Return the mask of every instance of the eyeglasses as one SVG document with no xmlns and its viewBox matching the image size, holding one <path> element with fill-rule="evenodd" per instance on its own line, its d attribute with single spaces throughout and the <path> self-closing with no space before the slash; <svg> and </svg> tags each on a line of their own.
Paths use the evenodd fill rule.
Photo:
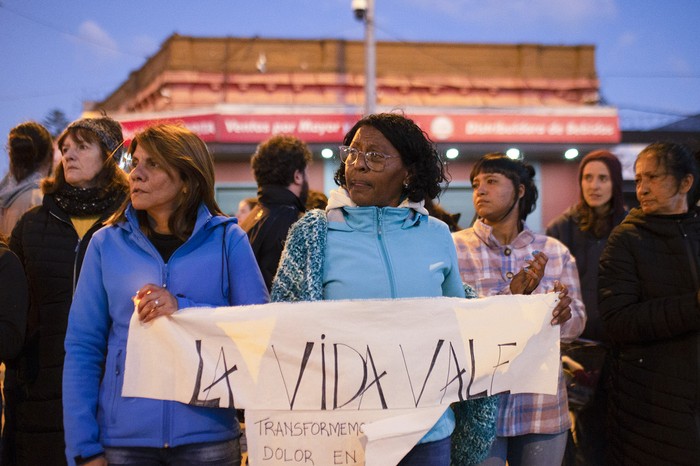
<svg viewBox="0 0 700 466">
<path fill-rule="evenodd" d="M 346 164 L 354 165 L 361 154 L 364 158 L 365 163 L 370 170 L 378 172 L 383 171 L 386 165 L 386 159 L 400 157 L 400 155 L 388 155 L 373 151 L 364 152 L 348 146 L 339 146 L 339 153 L 341 161 Z"/>
</svg>

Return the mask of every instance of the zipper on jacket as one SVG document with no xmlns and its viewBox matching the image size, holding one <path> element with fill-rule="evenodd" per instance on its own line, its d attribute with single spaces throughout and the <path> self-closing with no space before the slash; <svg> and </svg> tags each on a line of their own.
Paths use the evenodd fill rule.
<svg viewBox="0 0 700 466">
<path fill-rule="evenodd" d="M 53 212 L 49 210 L 49 214 L 55 218 L 59 221 L 70 226 L 74 231 L 78 237 L 78 240 L 74 251 L 75 255 L 73 263 L 72 288 L 71 296 L 75 295 L 75 291 L 77 286 L 78 264 L 79 253 L 80 247 L 82 240 L 79 236 L 76 229 L 72 223 L 60 217 Z"/>
<path fill-rule="evenodd" d="M 170 424 L 170 420 L 172 416 L 172 406 L 174 402 L 162 401 L 163 405 L 163 435 L 162 442 L 163 448 L 169 448 L 171 443 L 170 441 L 171 433 Z"/>
<path fill-rule="evenodd" d="M 383 212 L 381 208 L 378 208 L 377 221 L 377 233 L 378 239 L 381 249 L 383 260 L 389 281 L 390 286 L 391 298 L 396 298 L 397 296 L 395 277 L 389 259 L 389 257 L 383 234 Z"/>
<path fill-rule="evenodd" d="M 169 267 L 151 241 L 139 230 L 135 229 L 141 237 L 136 243 L 140 245 L 142 250 L 150 254 L 155 261 L 159 263 L 161 272 L 160 281 L 160 285 L 167 290 L 168 286 L 169 274 Z M 171 418 L 172 418 L 173 402 L 165 400 L 161 400 L 162 417 L 161 444 L 163 448 L 170 448 L 172 443 Z M 175 257 L 177 252 L 184 246 L 180 245 L 173 253 L 170 258 L 170 262 Z"/>
<path fill-rule="evenodd" d="M 678 221 L 679 228 L 683 238 L 686 249 L 688 252 L 689 264 L 691 269 L 691 273 L 694 285 L 694 289 L 698 288 L 700 280 L 698 273 L 697 260 L 698 254 L 693 244 L 693 239 L 688 237 L 688 235 L 683 227 L 682 221 Z M 700 436 L 700 412 L 698 409 L 698 405 L 700 401 L 698 401 L 698 393 L 696 393 L 696 398 L 695 403 L 691 406 L 694 411 L 694 415 L 696 427 L 696 433 L 699 438 Z M 696 367 L 700 367 L 700 340 L 698 340 L 696 344 Z"/>
<path fill-rule="evenodd" d="M 169 274 L 169 270 L 168 263 L 163 263 L 162 274 L 161 280 L 163 288 L 167 289 L 168 278 Z"/>
<path fill-rule="evenodd" d="M 698 273 L 697 260 L 697 252 L 693 246 L 692 241 L 688 236 L 685 230 L 681 221 L 678 221 L 679 230 L 682 236 L 685 247 L 688 253 L 687 255 L 689 259 L 689 265 L 695 289 L 699 289 L 697 288 L 700 287 L 700 278 Z"/>
<path fill-rule="evenodd" d="M 75 254 L 73 266 L 72 291 L 72 295 L 74 295 L 77 286 L 78 264 L 79 251 L 82 240 L 82 238 L 79 238 L 75 250 Z"/>
</svg>

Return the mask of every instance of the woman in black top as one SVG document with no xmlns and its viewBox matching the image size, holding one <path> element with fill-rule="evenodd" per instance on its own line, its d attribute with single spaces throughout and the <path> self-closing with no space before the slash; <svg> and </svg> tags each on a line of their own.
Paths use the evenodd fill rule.
<svg viewBox="0 0 700 466">
<path fill-rule="evenodd" d="M 614 348 L 608 407 L 608 456 L 606 464 L 653 464 L 696 465 L 700 456 L 700 409 L 698 402 L 700 391 L 699 363 L 700 329 L 700 210 L 697 206 L 699 171 L 693 155 L 686 147 L 672 143 L 655 143 L 642 150 L 635 163 L 636 196 L 640 203 L 612 233 L 601 258 L 600 269 L 600 313 Z"/>
<path fill-rule="evenodd" d="M 118 166 L 118 158 L 123 141 L 121 125 L 110 117 L 80 119 L 70 124 L 56 141 L 62 157 L 52 176 L 42 181 L 43 203 L 24 214 L 12 231 L 10 247 L 22 262 L 29 285 L 30 305 L 25 343 L 18 357 L 7 362 L 6 389 L 6 421 L 3 433 L 3 465 L 66 465 L 62 407 L 62 377 L 64 357 L 64 340 L 70 306 L 85 252 L 92 235 L 126 198 L 128 187 L 126 175 Z"/>
</svg>

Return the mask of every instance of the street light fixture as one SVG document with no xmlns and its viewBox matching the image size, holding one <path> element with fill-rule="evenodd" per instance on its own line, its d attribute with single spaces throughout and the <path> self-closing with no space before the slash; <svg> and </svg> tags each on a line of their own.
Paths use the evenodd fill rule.
<svg viewBox="0 0 700 466">
<path fill-rule="evenodd" d="M 364 20 L 367 9 L 367 0 L 352 0 L 351 5 L 354 13 L 357 20 Z"/>
<path fill-rule="evenodd" d="M 365 27 L 365 115 L 371 114 L 375 112 L 376 104 L 376 47 L 374 31 L 374 0 L 352 0 L 351 5 L 355 15 L 356 19 L 364 21 Z"/>
<path fill-rule="evenodd" d="M 521 158 L 521 152 L 519 149 L 512 147 L 514 148 L 509 148 L 506 152 L 506 154 L 509 158 L 513 160 L 517 160 Z"/>
<path fill-rule="evenodd" d="M 579 156 L 579 151 L 575 148 L 569 148 L 571 149 L 566 150 L 564 154 L 565 159 L 570 160 L 572 160 Z"/>
</svg>

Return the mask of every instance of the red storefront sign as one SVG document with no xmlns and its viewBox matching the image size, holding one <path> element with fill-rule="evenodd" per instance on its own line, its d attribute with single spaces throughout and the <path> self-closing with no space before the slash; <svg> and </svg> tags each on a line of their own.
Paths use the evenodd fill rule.
<svg viewBox="0 0 700 466">
<path fill-rule="evenodd" d="M 489 113 L 461 114 L 407 114 L 436 142 L 474 143 L 493 142 L 516 143 L 616 143 L 620 141 L 619 119 L 614 111 L 598 114 L 511 114 Z M 179 122 L 194 131 L 206 142 L 233 143 L 258 143 L 275 134 L 292 134 L 309 143 L 338 143 L 361 115 L 325 114 L 280 114 L 276 115 L 228 114 L 203 114 L 201 115 L 173 116 L 154 119 L 120 119 L 125 131 L 125 138 L 130 139 L 136 131 L 155 121 Z"/>
</svg>

